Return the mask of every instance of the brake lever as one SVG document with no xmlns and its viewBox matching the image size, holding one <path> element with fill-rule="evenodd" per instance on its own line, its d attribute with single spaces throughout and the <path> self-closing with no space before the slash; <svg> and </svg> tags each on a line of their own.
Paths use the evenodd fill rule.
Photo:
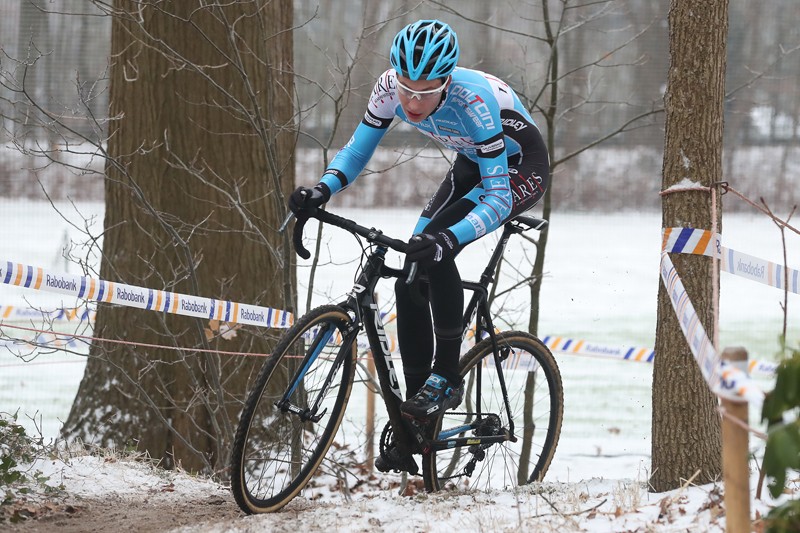
<svg viewBox="0 0 800 533">
<path fill-rule="evenodd" d="M 286 229 L 291 220 L 294 218 L 294 213 L 291 211 L 289 211 L 286 217 L 281 225 L 278 229 L 279 233 L 283 233 Z"/>
<path fill-rule="evenodd" d="M 411 285 L 415 280 L 418 269 L 418 262 L 412 262 L 409 266 L 409 273 L 407 278 L 405 281 L 405 285 Z"/>
</svg>

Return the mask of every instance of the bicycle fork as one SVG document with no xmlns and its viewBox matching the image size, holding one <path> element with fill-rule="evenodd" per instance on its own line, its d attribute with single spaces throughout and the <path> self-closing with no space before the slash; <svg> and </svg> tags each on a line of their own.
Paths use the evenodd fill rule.
<svg viewBox="0 0 800 533">
<path fill-rule="evenodd" d="M 310 347 L 306 352 L 303 361 L 291 381 L 289 386 L 281 399 L 274 404 L 284 413 L 289 412 L 296 414 L 303 422 L 311 421 L 315 423 L 319 422 L 326 413 L 328 408 L 319 413 L 321 401 L 325 398 L 333 383 L 339 369 L 343 363 L 343 358 L 347 357 L 357 334 L 357 329 L 353 328 L 345 334 L 341 347 L 323 382 L 320 392 L 309 407 L 303 408 L 291 403 L 290 398 L 299 387 L 309 370 L 333 335 L 336 329 L 335 324 L 329 324 L 325 329 L 318 332 L 315 336 Z"/>
</svg>

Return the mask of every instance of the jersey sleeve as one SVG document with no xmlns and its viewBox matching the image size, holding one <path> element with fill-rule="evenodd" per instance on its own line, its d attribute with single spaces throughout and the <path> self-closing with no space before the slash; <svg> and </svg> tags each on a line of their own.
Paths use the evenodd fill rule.
<svg viewBox="0 0 800 533">
<path fill-rule="evenodd" d="M 352 184 L 368 163 L 389 127 L 395 115 L 395 110 L 399 103 L 395 92 L 396 90 L 391 75 L 393 71 L 389 70 L 380 77 L 374 86 L 367 109 L 361 122 L 356 128 L 350 140 L 336 155 L 326 169 L 320 181 L 326 185 L 333 194 Z"/>
<path fill-rule="evenodd" d="M 477 200 L 477 204 L 466 217 L 449 228 L 456 237 L 459 243 L 463 245 L 497 229 L 512 211 L 513 201 L 508 171 L 508 160 L 500 114 L 500 107 L 490 91 L 477 92 L 468 100 L 464 111 L 469 116 L 471 127 L 471 135 L 476 145 L 476 157 L 480 171 L 483 192 Z"/>
</svg>

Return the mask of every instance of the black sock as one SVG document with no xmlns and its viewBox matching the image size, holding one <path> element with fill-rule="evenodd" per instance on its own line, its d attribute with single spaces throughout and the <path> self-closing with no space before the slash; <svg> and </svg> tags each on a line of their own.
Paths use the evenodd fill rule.
<svg viewBox="0 0 800 533">
<path fill-rule="evenodd" d="M 435 329 L 436 343 L 436 352 L 432 372 L 445 378 L 452 385 L 459 385 L 461 382 L 458 365 L 462 341 L 462 332 L 460 328 L 453 329 L 444 331 Z"/>
</svg>

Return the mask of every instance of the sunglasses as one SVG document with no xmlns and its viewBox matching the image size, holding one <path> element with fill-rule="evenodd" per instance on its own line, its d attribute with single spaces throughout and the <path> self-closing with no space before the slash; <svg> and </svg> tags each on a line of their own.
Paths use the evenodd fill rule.
<svg viewBox="0 0 800 533">
<path fill-rule="evenodd" d="M 431 90 L 419 91 L 414 90 L 408 87 L 398 80 L 396 80 L 399 93 L 405 97 L 411 99 L 415 98 L 420 101 L 425 100 L 431 100 L 437 98 L 444 90 L 448 84 L 449 76 L 442 84 L 441 86 Z"/>
</svg>

